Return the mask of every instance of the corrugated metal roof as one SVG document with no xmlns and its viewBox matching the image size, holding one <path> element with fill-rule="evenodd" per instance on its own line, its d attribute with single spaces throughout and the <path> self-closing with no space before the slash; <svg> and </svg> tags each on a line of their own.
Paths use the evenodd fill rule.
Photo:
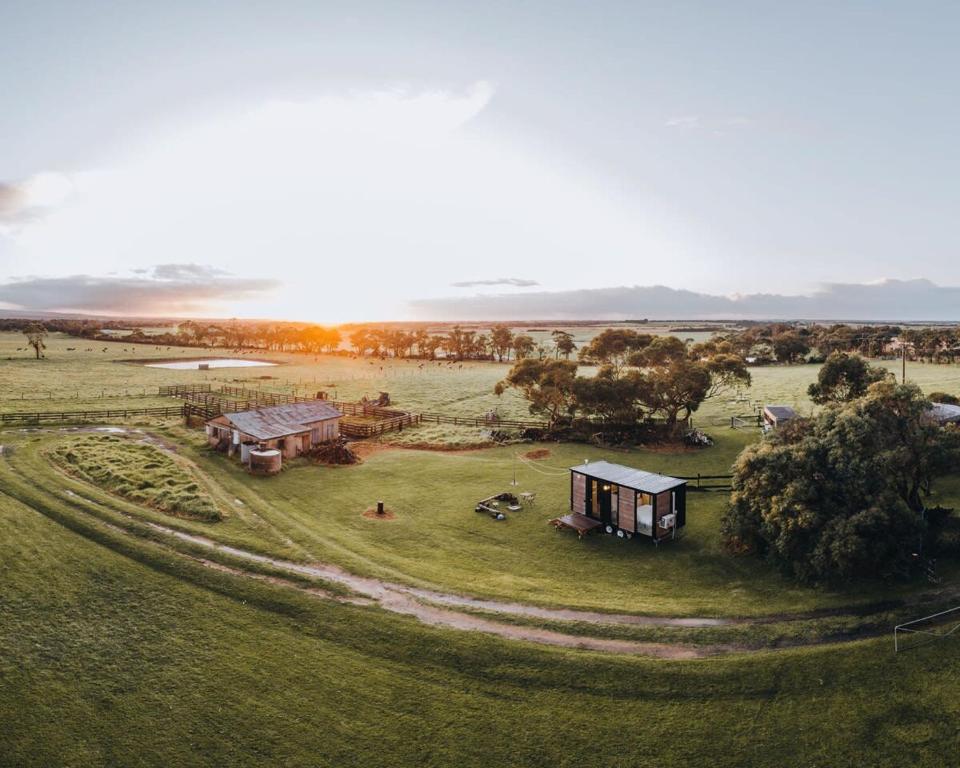
<svg viewBox="0 0 960 768">
<path fill-rule="evenodd" d="M 636 469 L 603 461 L 595 461 L 571 467 L 571 471 L 581 473 L 608 482 L 653 494 L 659 493 L 677 487 L 685 485 L 686 481 L 676 478 Z"/>
<path fill-rule="evenodd" d="M 317 402 L 286 404 L 266 407 L 249 411 L 223 414 L 223 418 L 227 419 L 235 428 L 256 439 L 267 440 L 304 432 L 310 429 L 307 425 L 311 423 L 340 417 L 343 415 L 332 405 L 322 401 Z"/>
<path fill-rule="evenodd" d="M 783 405 L 766 405 L 763 410 L 772 418 L 777 421 L 785 421 L 791 419 L 796 418 L 798 414 L 793 408 Z"/>
<path fill-rule="evenodd" d="M 932 418 L 942 424 L 960 421 L 960 406 L 943 403 L 932 403 L 929 412 Z"/>
</svg>

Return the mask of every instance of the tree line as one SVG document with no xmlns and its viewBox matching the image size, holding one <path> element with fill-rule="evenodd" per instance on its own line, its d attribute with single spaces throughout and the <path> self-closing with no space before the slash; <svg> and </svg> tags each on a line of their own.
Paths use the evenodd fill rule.
<svg viewBox="0 0 960 768">
<path fill-rule="evenodd" d="M 577 416 L 616 426 L 638 425 L 656 419 L 662 420 L 668 434 L 675 435 L 678 429 L 704 402 L 735 386 L 748 386 L 751 378 L 743 359 L 724 342 L 710 341 L 691 345 L 674 336 L 657 336 L 628 329 L 605 329 L 580 350 L 579 360 L 526 358 L 517 361 L 504 379 L 495 386 L 495 393 L 500 395 L 510 388 L 517 389 L 529 403 L 529 412 L 546 418 L 552 429 L 572 422 Z M 579 362 L 594 368 L 592 375 L 578 375 Z"/>
<path fill-rule="evenodd" d="M 856 353 L 868 358 L 897 357 L 904 353 L 908 360 L 936 363 L 953 363 L 960 357 L 960 327 L 904 327 L 893 325 L 862 326 L 846 324 L 757 323 L 741 329 L 720 334 L 717 338 L 730 344 L 731 348 L 754 364 L 777 363 L 822 362 L 833 352 Z"/>
<path fill-rule="evenodd" d="M 543 359 L 568 359 L 577 349 L 573 334 L 561 329 L 552 330 L 549 339 L 537 340 L 529 334 L 517 333 L 504 324 L 493 325 L 486 331 L 465 329 L 458 325 L 445 332 L 431 333 L 424 329 L 410 330 L 361 326 L 346 335 L 340 328 L 313 324 L 233 320 L 216 322 L 197 320 L 182 321 L 170 332 L 152 333 L 123 321 L 108 321 L 51 319 L 43 322 L 23 319 L 0 319 L 0 330 L 17 331 L 40 328 L 91 340 L 149 344 L 163 346 L 218 347 L 286 352 L 325 353 L 349 353 L 359 356 L 429 359 L 494 360 L 501 362 L 531 358 Z M 116 336 L 117 331 L 129 331 L 121 337 Z"/>
</svg>

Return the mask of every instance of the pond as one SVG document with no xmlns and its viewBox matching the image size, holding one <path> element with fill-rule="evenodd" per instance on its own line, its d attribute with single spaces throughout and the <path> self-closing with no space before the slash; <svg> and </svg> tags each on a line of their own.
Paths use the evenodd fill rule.
<svg viewBox="0 0 960 768">
<path fill-rule="evenodd" d="M 218 368 L 229 368 L 274 366 L 278 364 L 262 360 L 248 359 L 216 358 L 210 359 L 192 359 L 186 360 L 145 363 L 146 367 L 182 370 L 196 370 L 204 366 L 211 369 Z"/>
</svg>

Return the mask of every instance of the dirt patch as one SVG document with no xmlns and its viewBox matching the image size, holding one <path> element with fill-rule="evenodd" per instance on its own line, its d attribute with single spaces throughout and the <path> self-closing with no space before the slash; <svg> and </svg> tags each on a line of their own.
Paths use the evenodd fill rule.
<svg viewBox="0 0 960 768">
<path fill-rule="evenodd" d="M 396 514 L 388 508 L 385 508 L 383 513 L 378 513 L 377 508 L 369 508 L 362 513 L 365 518 L 378 520 L 389 521 L 396 519 Z"/>
<path fill-rule="evenodd" d="M 529 451 L 522 455 L 524 458 L 533 460 L 549 458 L 552 455 L 549 449 L 542 448 Z"/>
<path fill-rule="evenodd" d="M 349 444 L 351 450 L 355 456 L 362 460 L 374 454 L 386 451 L 399 449 L 399 446 L 367 441 L 357 441 Z"/>
</svg>

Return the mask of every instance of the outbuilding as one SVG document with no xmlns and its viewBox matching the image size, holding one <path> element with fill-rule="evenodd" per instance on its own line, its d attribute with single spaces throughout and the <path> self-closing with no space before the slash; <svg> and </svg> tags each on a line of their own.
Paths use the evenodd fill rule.
<svg viewBox="0 0 960 768">
<path fill-rule="evenodd" d="M 942 426 L 949 424 L 960 424 L 960 406 L 947 403 L 936 403 L 932 403 L 928 411 L 928 415 L 931 420 Z"/>
<path fill-rule="evenodd" d="M 799 416 L 794 409 L 785 405 L 765 405 L 763 409 L 763 422 L 770 428 L 776 428 L 791 420 L 795 419 Z"/>
<path fill-rule="evenodd" d="M 603 461 L 592 461 L 570 468 L 570 507 L 572 516 L 583 516 L 602 525 L 607 532 L 626 538 L 638 535 L 651 538 L 656 542 L 669 538 L 675 538 L 686 523 L 686 481 L 681 479 Z"/>
<path fill-rule="evenodd" d="M 206 426 L 209 445 L 232 455 L 236 452 L 244 453 L 242 446 L 256 445 L 265 450 L 278 449 L 285 458 L 293 458 L 320 444 L 339 439 L 339 423 L 342 416 L 341 412 L 329 402 L 312 401 L 271 406 L 247 411 L 223 414 L 207 421 Z"/>
</svg>

